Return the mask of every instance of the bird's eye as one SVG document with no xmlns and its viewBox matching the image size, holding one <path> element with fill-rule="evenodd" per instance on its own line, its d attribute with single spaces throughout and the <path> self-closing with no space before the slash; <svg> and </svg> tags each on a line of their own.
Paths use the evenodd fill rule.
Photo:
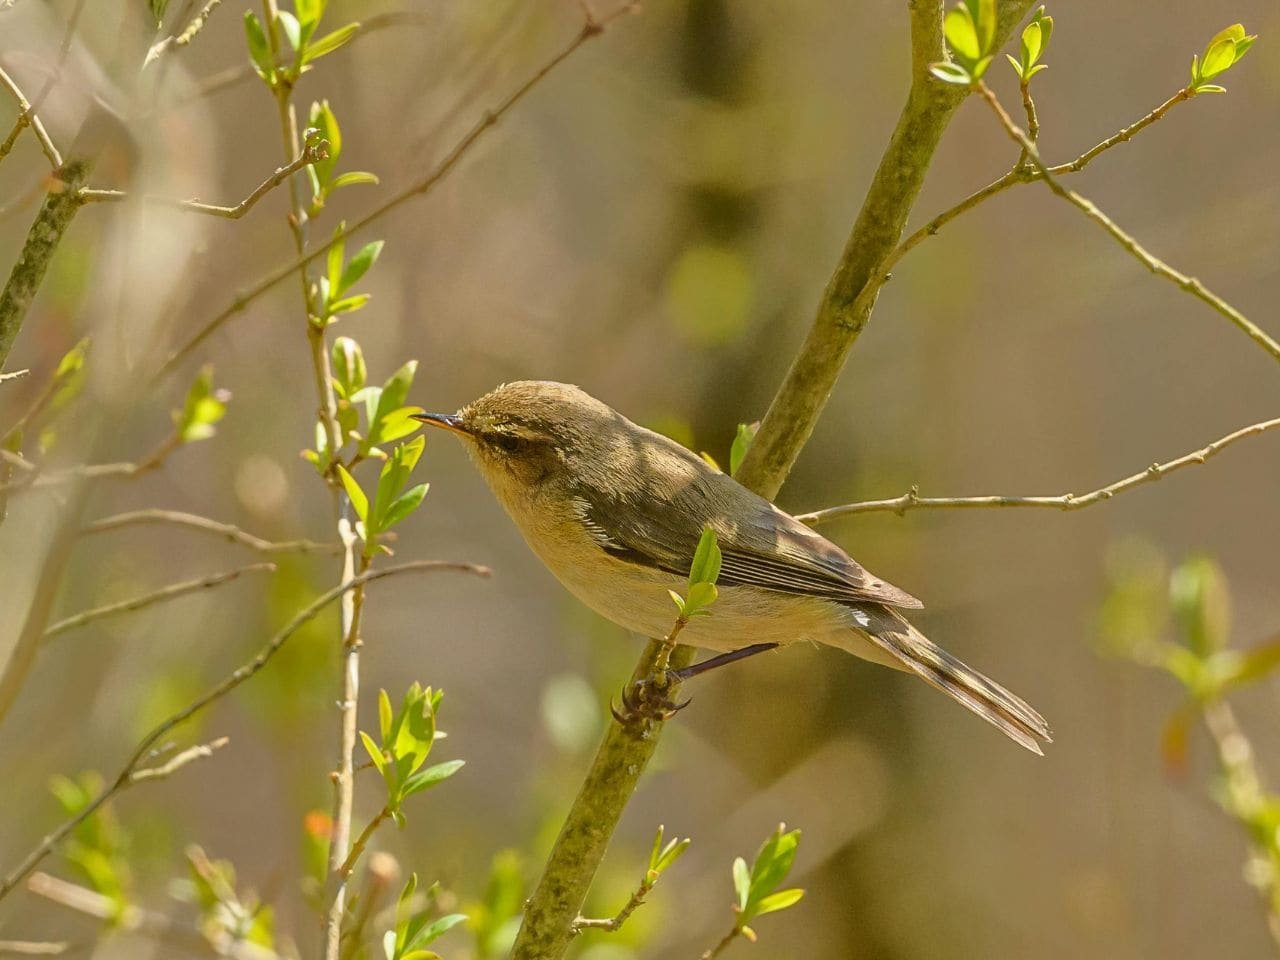
<svg viewBox="0 0 1280 960">
<path fill-rule="evenodd" d="M 496 434 L 493 438 L 493 443 L 506 453 L 513 454 L 523 450 L 526 446 L 526 441 L 520 437 L 508 434 Z"/>
</svg>

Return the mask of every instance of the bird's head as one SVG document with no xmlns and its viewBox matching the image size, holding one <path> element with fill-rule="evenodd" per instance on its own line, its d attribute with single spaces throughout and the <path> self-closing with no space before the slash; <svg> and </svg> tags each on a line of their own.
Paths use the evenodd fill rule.
<svg viewBox="0 0 1280 960">
<path fill-rule="evenodd" d="M 620 415 L 573 385 L 548 381 L 520 381 L 504 384 L 462 408 L 457 414 L 420 414 L 415 416 L 425 424 L 447 430 L 462 438 L 483 474 L 496 491 L 506 496 L 534 496 L 541 487 L 576 475 L 584 459 L 594 458 L 619 428 Z"/>
</svg>

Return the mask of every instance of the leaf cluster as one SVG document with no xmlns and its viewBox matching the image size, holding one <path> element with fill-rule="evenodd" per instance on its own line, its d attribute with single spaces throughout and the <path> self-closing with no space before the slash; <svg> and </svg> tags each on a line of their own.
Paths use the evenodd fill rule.
<svg viewBox="0 0 1280 960">
<path fill-rule="evenodd" d="M 215 426 L 225 415 L 227 405 L 231 397 L 230 391 L 213 387 L 213 367 L 207 364 L 201 370 L 187 391 L 182 408 L 172 411 L 171 415 L 177 438 L 184 444 L 211 438 L 216 433 Z"/>
<path fill-rule="evenodd" d="M 737 915 L 735 931 L 751 942 L 755 943 L 757 936 L 750 924 L 760 916 L 792 907 L 804 896 L 804 890 L 799 888 L 778 889 L 789 873 L 794 861 L 800 838 L 800 830 L 786 831 L 785 824 L 780 824 L 774 833 L 763 842 L 750 868 L 743 857 L 736 858 L 733 864 L 732 872 L 737 901 L 734 908 Z"/>
<path fill-rule="evenodd" d="M 674 590 L 669 593 L 679 612 L 679 619 L 686 622 L 693 617 L 710 614 L 709 607 L 717 600 L 718 592 L 716 586 L 722 563 L 722 555 L 714 532 L 709 525 L 703 530 L 690 569 L 687 595 L 683 597 Z"/>
<path fill-rule="evenodd" d="M 1053 18 L 1045 13 L 1045 6 L 1040 6 L 1021 33 L 1019 56 L 1016 58 L 1006 53 L 1006 57 L 1022 84 L 1026 84 L 1038 73 L 1048 68 L 1046 64 L 1039 62 L 1049 43 L 1053 27 Z"/>
<path fill-rule="evenodd" d="M 455 913 L 432 919 L 428 912 L 413 910 L 414 896 L 417 885 L 417 873 L 411 874 L 397 901 L 395 926 L 383 936 L 383 946 L 386 960 L 440 960 L 439 955 L 425 948 L 456 925 L 468 919 L 465 914 Z"/>
<path fill-rule="evenodd" d="M 387 691 L 381 690 L 379 696 L 379 740 L 361 730 L 361 740 L 373 764 L 382 776 L 387 790 L 386 810 L 399 826 L 404 827 L 403 801 L 412 795 L 437 785 L 455 774 L 465 763 L 461 760 L 446 761 L 423 769 L 435 741 L 446 736 L 436 728 L 437 712 L 444 692 L 415 683 L 407 691 L 399 709 L 394 711 Z"/>
<path fill-rule="evenodd" d="M 1201 54 L 1193 56 L 1191 67 L 1191 81 L 1190 90 L 1194 93 L 1225 93 L 1226 88 L 1211 81 L 1223 74 L 1238 62 L 1252 46 L 1256 40 L 1256 35 L 1247 35 L 1243 24 L 1237 23 L 1224 29 L 1211 39 Z"/>
</svg>

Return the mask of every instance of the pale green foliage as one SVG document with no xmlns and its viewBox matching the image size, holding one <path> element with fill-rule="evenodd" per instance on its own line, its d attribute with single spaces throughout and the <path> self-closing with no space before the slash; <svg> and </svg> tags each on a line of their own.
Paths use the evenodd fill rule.
<svg viewBox="0 0 1280 960">
<path fill-rule="evenodd" d="M 934 76 L 948 83 L 970 85 L 980 80 L 993 58 L 997 21 L 995 0 L 964 0 L 945 14 L 944 32 L 952 57 L 951 61 L 931 65 L 930 69 Z"/>
<path fill-rule="evenodd" d="M 399 710 L 393 712 L 390 698 L 384 689 L 379 694 L 379 741 L 362 730 L 360 736 L 366 751 L 385 782 L 387 793 L 386 808 L 398 825 L 404 826 L 403 801 L 413 794 L 430 788 L 454 775 L 465 763 L 461 760 L 447 761 L 422 769 L 436 740 L 445 737 L 436 727 L 437 713 L 444 692 L 421 687 L 416 681 L 406 692 Z"/>
<path fill-rule="evenodd" d="M 274 910 L 252 890 L 238 890 L 234 864 L 225 860 L 211 860 L 201 847 L 193 845 L 185 850 L 190 874 L 185 882 L 176 884 L 176 895 L 196 905 L 200 914 L 198 925 L 201 932 L 212 946 L 230 942 L 245 942 L 275 951 Z"/>
<path fill-rule="evenodd" d="M 63 848 L 63 858 L 79 873 L 90 888 L 107 898 L 112 907 L 111 923 L 119 922 L 128 905 L 129 870 L 126 855 L 129 840 L 109 807 L 101 807 L 78 825 Z M 70 817 L 81 813 L 103 790 L 102 778 L 96 772 L 86 772 L 74 779 L 59 775 L 50 779 L 50 789 L 65 813 Z"/>
<path fill-rule="evenodd" d="M 1011 55 L 1005 55 L 1022 83 L 1027 83 L 1038 73 L 1048 68 L 1046 64 L 1039 62 L 1048 46 L 1054 23 L 1053 18 L 1045 13 L 1045 7 L 1041 6 L 1034 14 L 1022 32 L 1020 40 L 1020 55 L 1016 58 Z"/>
<path fill-rule="evenodd" d="M 674 838 L 664 843 L 664 826 L 660 825 L 657 829 L 651 848 L 647 869 L 643 884 L 646 889 L 651 888 L 665 871 L 673 865 L 687 850 L 693 841 L 688 838 Z"/>
<path fill-rule="evenodd" d="M 487 960 L 506 955 L 510 950 L 520 923 L 525 896 L 523 865 L 519 854 L 513 850 L 503 850 L 494 857 L 482 900 L 470 909 L 470 925 L 475 937 L 476 960 Z"/>
<path fill-rule="evenodd" d="M 747 454 L 759 428 L 759 421 L 751 424 L 739 424 L 730 450 L 730 475 L 736 475 L 739 467 Z"/>
<path fill-rule="evenodd" d="M 439 960 L 439 955 L 425 948 L 453 927 L 467 919 L 466 915 L 455 913 L 432 919 L 429 913 L 413 910 L 413 904 L 417 881 L 417 875 L 412 873 L 397 901 L 395 926 L 383 936 L 383 947 L 386 960 Z"/>
<path fill-rule="evenodd" d="M 675 591 L 669 591 L 681 619 L 686 621 L 695 616 L 709 614 L 709 607 L 717 600 L 718 592 L 716 586 L 721 567 L 722 556 L 714 531 L 708 526 L 702 534 L 691 565 L 687 595 L 683 597 Z"/>
<path fill-rule="evenodd" d="M 231 395 L 227 390 L 213 388 L 213 366 L 206 365 L 201 370 L 189 389 L 182 408 L 171 413 L 177 437 L 183 444 L 211 438 L 215 433 L 215 424 L 223 418 Z"/>
<path fill-rule="evenodd" d="M 763 842 L 750 868 L 742 857 L 735 858 L 732 871 L 734 887 L 737 898 L 734 908 L 737 915 L 735 932 L 754 943 L 758 936 L 749 924 L 760 916 L 791 907 L 803 897 L 804 891 L 798 888 L 778 889 L 791 870 L 800 838 L 800 830 L 786 831 L 785 824 L 780 824 L 774 833 Z"/>
<path fill-rule="evenodd" d="M 1193 55 L 1191 67 L 1191 89 L 1193 93 L 1224 93 L 1226 88 L 1209 81 L 1222 75 L 1243 57 L 1256 40 L 1256 35 L 1247 35 L 1243 24 L 1236 23 L 1226 28 L 1211 39 L 1201 55 Z"/>
</svg>

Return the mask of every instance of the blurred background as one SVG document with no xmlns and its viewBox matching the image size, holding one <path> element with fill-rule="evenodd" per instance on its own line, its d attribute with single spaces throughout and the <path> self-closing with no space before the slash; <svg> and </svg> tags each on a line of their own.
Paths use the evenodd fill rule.
<svg viewBox="0 0 1280 960">
<path fill-rule="evenodd" d="M 920 682 L 832 651 L 798 647 L 701 678 L 625 816 L 590 903 L 599 916 L 617 910 L 638 878 L 656 824 L 695 843 L 618 936 L 585 935 L 574 949 L 591 960 L 696 956 L 732 925 L 730 866 L 782 821 L 804 831 L 794 878 L 809 894 L 729 954 L 785 958 L 1254 957 L 1273 950 L 1259 899 L 1244 883 L 1245 833 L 1212 802 L 1213 750 L 1196 732 L 1180 774 L 1161 755 L 1162 728 L 1184 695 L 1170 678 L 1109 655 L 1100 614 L 1112 582 L 1139 561 L 1151 574 L 1197 550 L 1217 558 L 1232 588 L 1232 643 L 1250 647 L 1277 630 L 1280 438 L 1261 436 L 1211 462 L 1084 511 L 946 511 L 856 516 L 822 529 L 872 570 L 925 600 L 918 624 L 934 639 L 1029 700 L 1050 720 L 1057 739 L 1040 761 Z M 335 330 L 360 340 L 375 380 L 415 357 L 420 365 L 410 402 L 449 412 L 508 379 L 563 379 L 725 464 L 737 424 L 761 418 L 811 320 L 902 102 L 909 76 L 905 3 L 675 1 L 623 18 L 535 89 L 431 195 L 405 204 L 365 236 L 388 244 L 363 286 L 374 300 Z M 1280 411 L 1274 362 L 1214 312 L 1150 275 L 1068 205 L 1027 184 L 965 215 L 900 263 L 779 503 L 793 512 L 885 496 L 1084 493 Z M 503 875 L 532 884 L 641 644 L 574 602 L 532 556 L 451 437 L 431 435 L 418 473 L 432 484 L 425 506 L 398 530 L 397 559 L 448 558 L 492 565 L 492 581 L 438 575 L 372 585 L 365 624 L 363 729 L 376 726 L 375 690 L 399 696 L 412 680 L 445 688 L 438 756 L 468 761 L 453 781 L 414 800 L 407 830 L 381 832 L 376 844 L 469 908 Z M 0 428 L 30 404 L 68 349 L 92 332 L 87 389 L 66 419 L 93 425 L 95 405 L 113 411 L 108 426 L 54 449 L 53 462 L 138 460 L 163 438 L 200 363 L 233 395 L 215 438 L 177 451 L 149 476 L 94 484 L 89 517 L 152 506 L 194 511 L 274 539 L 331 539 L 331 500 L 299 451 L 313 443 L 315 404 L 297 285 L 283 282 L 212 337 L 177 375 L 115 409 L 127 356 L 184 339 L 292 250 L 281 189 L 237 223 L 106 203 L 83 209 L 63 244 L 8 365 L 33 372 L 0 392 Z M 1280 8 L 1270 1 L 1062 4 L 1037 92 L 1045 158 L 1067 161 L 1174 94 L 1208 37 L 1237 19 L 1261 39 L 1225 80 L 1230 95 L 1193 100 L 1071 181 L 1168 262 L 1198 277 L 1275 335 L 1280 269 Z M 45 647 L 0 736 L 0 864 L 7 870 L 61 817 L 47 780 L 91 768 L 112 776 L 144 730 L 247 659 L 287 617 L 337 580 L 334 558 L 280 556 L 280 570 L 84 628 Z M 328 610 L 259 675 L 178 738 L 230 736 L 229 748 L 117 803 L 135 901 L 181 915 L 166 890 L 195 842 L 275 905 L 276 927 L 313 955 L 317 926 L 298 884 L 310 853 L 304 815 L 329 808 L 337 722 L 337 612 Z M 359 38 L 301 79 L 298 103 L 326 97 L 343 127 L 343 168 L 375 171 L 383 183 L 338 193 L 314 230 L 320 237 L 424 174 L 469 127 L 581 28 L 581 8 L 571 0 L 393 3 L 331 0 L 332 24 L 398 10 L 418 15 Z M 227 1 L 192 45 L 166 58 L 163 79 L 136 79 L 152 30 L 142 0 L 93 1 L 47 113 L 52 136 L 70 142 L 93 91 L 129 132 L 123 156 L 100 165 L 93 184 L 234 204 L 283 161 L 274 104 L 255 77 L 200 97 L 203 82 L 246 63 L 241 2 Z M 78 542 L 56 617 L 256 559 L 244 549 L 188 530 L 141 526 Z M 914 227 L 1008 169 L 1015 153 L 977 101 L 963 105 L 944 138 L 911 222 Z M 38 492 L 13 499 L 0 538 L 0 656 L 16 636 L 57 497 Z M 29 134 L 0 167 L 0 251 L 10 264 L 34 215 L 47 165 Z M 17 74 L 54 56 L 70 3 L 22 0 L 0 14 L 3 62 Z M 93 940 L 96 923 L 21 891 L 0 908 L 0 938 Z M 1277 685 L 1267 680 L 1234 699 L 1264 773 L 1280 770 Z M 172 955 L 170 946 L 118 935 L 95 947 L 102 956 Z M 485 955 L 459 930 L 439 946 L 445 956 Z M 378 785 L 358 784 L 358 823 L 378 810 Z M 1017 83 L 1001 62 L 993 86 L 1012 110 Z M 76 877 L 57 856 L 44 868 Z"/>
</svg>

